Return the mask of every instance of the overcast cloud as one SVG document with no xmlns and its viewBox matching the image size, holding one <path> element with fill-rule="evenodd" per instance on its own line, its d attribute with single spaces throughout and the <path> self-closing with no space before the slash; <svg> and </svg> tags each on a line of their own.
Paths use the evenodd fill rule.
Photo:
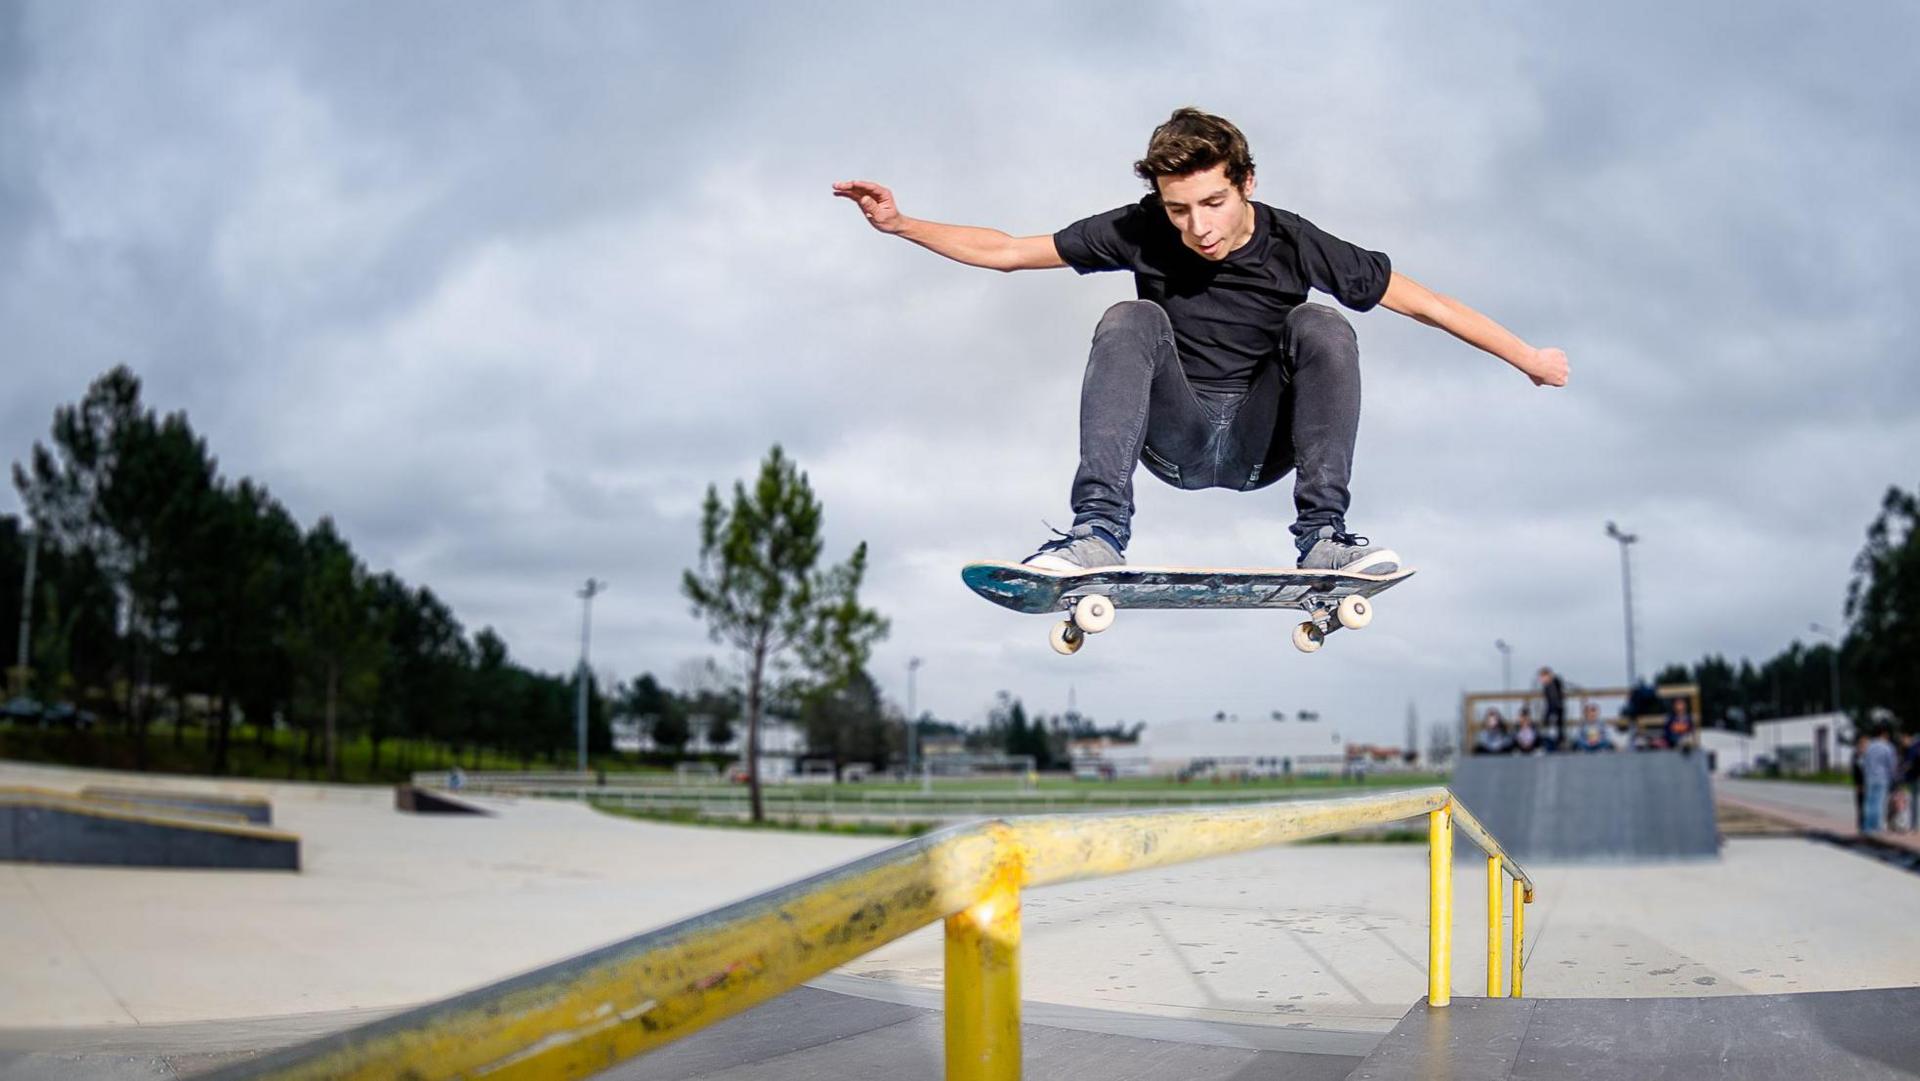
<svg viewBox="0 0 1920 1081">
<path fill-rule="evenodd" d="M 611 580 L 595 611 L 596 668 L 623 679 L 715 652 L 677 594 L 705 486 L 746 476 L 776 440 L 807 469 L 826 507 L 830 558 L 871 543 L 869 600 L 894 620 L 873 671 L 901 699 L 908 656 L 920 656 L 919 703 L 945 717 L 976 721 L 1002 687 L 1047 712 L 1077 704 L 1103 722 L 1315 709 L 1357 737 L 1398 740 L 1409 702 L 1429 721 L 1501 677 L 1495 638 L 1513 643 L 1516 674 L 1550 662 L 1581 684 L 1616 684 L 1624 674 L 1618 549 L 1601 531 L 1609 518 L 1642 535 L 1634 554 L 1641 668 L 1716 652 L 1761 657 L 1839 616 L 1850 561 L 1887 485 L 1914 486 L 1920 431 L 1915 317 L 1920 14 L 1889 4 L 1839 18 L 1813 4 L 1528 6 L 1039 5 L 185 4 L 0 2 L 0 454 L 17 461 L 100 371 L 128 363 L 157 409 L 186 409 L 231 474 L 260 478 L 306 523 L 330 513 L 369 563 L 440 592 L 469 627 L 497 626 L 522 661 L 557 670 L 577 652 L 579 581 Z M 1405 554 L 1422 574 L 1381 599 L 1375 625 L 1308 658 L 1291 650 L 1284 613 L 1131 613 L 1073 659 L 1046 649 L 1046 622 L 992 609 L 957 581 L 969 558 L 1020 558 L 1068 513 L 1077 394 L 1090 328 L 1130 278 L 972 271 L 871 231 L 828 186 L 855 176 L 890 184 L 907 214 L 1039 234 L 1139 196 L 1129 168 L 1153 125 L 1184 103 L 1233 117 L 1254 143 L 1261 198 L 1394 258 L 1395 267 L 1571 355 L 1571 387 L 1539 390 L 1501 363 L 1384 310 L 1357 316 L 1367 383 L 1350 525 Z M 1291 560 L 1289 483 L 1254 494 L 1175 492 L 1141 472 L 1134 563 L 1239 564 Z"/>
</svg>

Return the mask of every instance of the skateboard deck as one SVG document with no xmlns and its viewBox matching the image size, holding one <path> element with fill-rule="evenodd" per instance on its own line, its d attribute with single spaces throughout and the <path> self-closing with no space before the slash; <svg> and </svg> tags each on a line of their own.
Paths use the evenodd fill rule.
<svg viewBox="0 0 1920 1081">
<path fill-rule="evenodd" d="M 1015 563 L 984 561 L 967 564 L 962 571 L 963 581 L 978 594 L 1003 607 L 1029 614 L 1066 613 L 1067 619 L 1053 630 L 1053 648 L 1062 653 L 1075 653 L 1088 635 L 1108 629 L 1120 608 L 1277 608 L 1301 610 L 1309 618 L 1294 629 L 1294 644 L 1307 653 L 1318 649 L 1326 635 L 1343 628 L 1357 629 L 1372 621 L 1371 597 L 1416 574 L 1412 567 L 1381 575 L 1285 568 L 1196 568 L 1125 566 L 1072 573 L 1055 572 Z"/>
</svg>

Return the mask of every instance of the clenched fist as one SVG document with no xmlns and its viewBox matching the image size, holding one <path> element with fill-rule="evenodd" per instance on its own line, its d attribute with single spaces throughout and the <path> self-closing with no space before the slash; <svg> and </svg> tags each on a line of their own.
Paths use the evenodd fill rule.
<svg viewBox="0 0 1920 1081">
<path fill-rule="evenodd" d="M 1565 387 L 1569 381 L 1570 367 L 1565 352 L 1558 348 L 1536 349 L 1523 369 L 1536 386 Z"/>
</svg>

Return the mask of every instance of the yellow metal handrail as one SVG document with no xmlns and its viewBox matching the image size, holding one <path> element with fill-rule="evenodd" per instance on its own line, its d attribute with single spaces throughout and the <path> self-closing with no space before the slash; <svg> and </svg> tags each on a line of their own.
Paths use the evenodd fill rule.
<svg viewBox="0 0 1920 1081">
<path fill-rule="evenodd" d="M 210 1074 L 206 1078 L 571 1078 L 588 1076 L 753 1006 L 936 920 L 946 928 L 946 1073 L 954 1081 L 1007 1081 L 1020 1077 L 1019 998 L 1020 893 L 1023 888 L 1164 866 L 1427 815 L 1430 849 L 1429 1004 L 1440 1008 L 1450 1001 L 1452 834 L 1456 826 L 1488 856 L 1488 994 L 1499 995 L 1502 878 L 1514 880 L 1511 995 L 1521 994 L 1522 905 L 1533 900 L 1533 882 L 1446 788 L 1431 787 L 1347 798 L 1169 811 L 1045 815 L 971 823 L 933 833 L 798 882 L 502 982 Z"/>
</svg>

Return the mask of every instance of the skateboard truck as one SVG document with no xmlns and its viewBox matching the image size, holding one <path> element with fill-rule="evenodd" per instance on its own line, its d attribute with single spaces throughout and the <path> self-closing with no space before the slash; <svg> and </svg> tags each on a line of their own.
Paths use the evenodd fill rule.
<svg viewBox="0 0 1920 1081">
<path fill-rule="evenodd" d="M 1117 616 L 1117 609 L 1110 598 L 1101 594 L 1084 594 L 1066 599 L 1067 618 L 1055 626 L 1050 636 L 1050 642 L 1055 651 L 1063 655 L 1071 655 L 1081 648 L 1088 634 L 1098 633 L 1111 627 Z"/>
<path fill-rule="evenodd" d="M 1326 602 L 1328 598 L 1316 595 L 1303 598 L 1303 605 L 1309 613 L 1309 618 L 1296 626 L 1292 635 L 1293 645 L 1302 652 L 1311 653 L 1321 648 L 1327 636 L 1340 629 L 1359 629 L 1369 624 L 1373 615 L 1371 605 L 1366 597 L 1353 593 L 1341 598 L 1330 607 Z"/>
</svg>

